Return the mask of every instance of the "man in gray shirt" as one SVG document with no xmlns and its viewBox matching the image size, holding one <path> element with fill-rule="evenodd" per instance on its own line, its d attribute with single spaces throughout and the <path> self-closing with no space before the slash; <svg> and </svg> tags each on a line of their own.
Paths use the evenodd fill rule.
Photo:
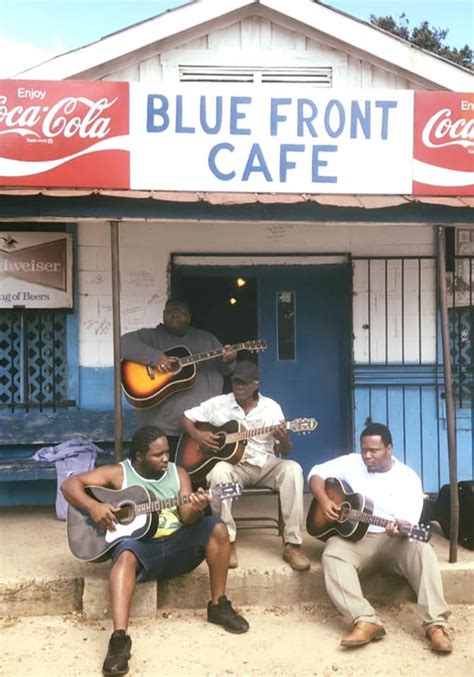
<svg viewBox="0 0 474 677">
<path fill-rule="evenodd" d="M 196 364 L 196 381 L 191 387 L 176 392 L 155 406 L 137 409 L 136 426 L 156 425 L 167 435 L 170 449 L 170 460 L 174 461 L 177 442 L 182 431 L 181 420 L 184 411 L 214 396 L 222 393 L 224 377 L 232 372 L 235 366 L 236 350 L 230 346 L 223 347 L 217 338 L 209 332 L 191 327 L 191 314 L 189 304 L 182 299 L 171 297 L 166 302 L 162 322 L 156 328 L 145 328 L 123 335 L 121 341 L 122 359 L 128 360 L 155 368 L 161 374 L 170 374 L 177 364 L 164 351 L 179 346 L 185 346 L 192 355 L 209 351 L 222 350 L 222 355 L 212 359 L 205 360 Z"/>
</svg>

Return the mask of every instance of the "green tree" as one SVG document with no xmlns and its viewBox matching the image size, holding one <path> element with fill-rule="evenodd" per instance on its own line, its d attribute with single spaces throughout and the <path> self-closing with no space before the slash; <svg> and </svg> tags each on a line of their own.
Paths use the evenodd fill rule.
<svg viewBox="0 0 474 677">
<path fill-rule="evenodd" d="M 473 50 L 466 44 L 463 48 L 459 49 L 450 47 L 444 44 L 450 30 L 442 29 L 430 26 L 428 21 L 423 21 L 417 26 L 411 29 L 407 15 L 403 13 L 397 18 L 390 16 L 377 16 L 372 14 L 369 21 L 374 25 L 402 38 L 422 48 L 439 55 L 457 64 L 472 70 L 474 69 L 473 56 Z"/>
</svg>

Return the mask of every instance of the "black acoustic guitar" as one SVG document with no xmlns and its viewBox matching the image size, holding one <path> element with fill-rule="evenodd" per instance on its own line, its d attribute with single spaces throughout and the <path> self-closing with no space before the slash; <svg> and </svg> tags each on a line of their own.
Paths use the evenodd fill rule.
<svg viewBox="0 0 474 677">
<path fill-rule="evenodd" d="M 226 461 L 235 465 L 240 461 L 244 453 L 248 439 L 264 435 L 275 430 L 279 425 L 272 425 L 251 429 L 245 429 L 238 421 L 232 420 L 222 426 L 215 426 L 205 423 L 195 423 L 197 429 L 210 431 L 218 435 L 218 450 L 209 452 L 201 449 L 198 442 L 185 433 L 181 435 L 177 446 L 175 463 L 186 469 L 191 478 L 193 485 L 200 482 L 204 481 L 207 474 L 218 461 Z M 313 418 L 297 418 L 286 422 L 286 429 L 296 433 L 308 433 L 316 429 L 318 422 Z"/>
<path fill-rule="evenodd" d="M 373 502 L 359 493 L 352 493 L 351 487 L 347 483 L 336 478 L 328 478 L 325 482 L 325 490 L 331 500 L 339 506 L 339 519 L 335 522 L 328 522 L 317 499 L 313 499 L 308 512 L 306 526 L 309 534 L 325 542 L 329 537 L 337 535 L 352 541 L 358 541 L 365 535 L 370 524 L 385 527 L 394 520 L 387 519 L 373 515 Z M 398 525 L 401 536 L 427 543 L 431 537 L 430 525 L 410 525 L 400 521 Z"/>
<path fill-rule="evenodd" d="M 159 512 L 163 509 L 181 505 L 190 502 L 189 496 L 157 500 L 151 491 L 141 486 L 133 486 L 120 490 L 113 490 L 97 486 L 88 486 L 87 493 L 100 502 L 110 504 L 120 509 L 115 513 L 117 522 L 115 531 L 108 531 L 97 525 L 88 512 L 71 505 L 68 506 L 67 525 L 67 533 L 70 550 L 75 557 L 82 561 L 101 562 L 110 558 L 112 548 L 120 541 L 130 538 L 138 540 L 144 540 L 155 534 L 159 520 Z M 238 497 L 242 494 L 243 486 L 237 483 L 222 483 L 213 489 L 205 492 L 215 500 L 221 500 Z"/>
<path fill-rule="evenodd" d="M 173 367 L 169 373 L 161 373 L 154 367 L 127 360 L 121 360 L 121 372 L 122 386 L 126 399 L 134 406 L 138 408 L 148 408 L 159 404 L 178 391 L 192 387 L 196 380 L 197 373 L 196 364 L 200 362 L 222 356 L 223 350 L 219 349 L 192 355 L 188 348 L 184 346 L 176 346 L 163 352 L 171 358 Z M 245 350 L 252 352 L 260 352 L 267 348 L 265 340 L 251 340 L 232 345 L 236 351 Z"/>
</svg>

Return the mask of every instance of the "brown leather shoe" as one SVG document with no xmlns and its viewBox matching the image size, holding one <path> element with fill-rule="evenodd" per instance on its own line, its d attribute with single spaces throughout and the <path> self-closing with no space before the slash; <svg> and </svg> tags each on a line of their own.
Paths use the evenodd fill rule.
<svg viewBox="0 0 474 677">
<path fill-rule="evenodd" d="M 229 564 L 229 568 L 237 568 L 238 566 L 238 562 L 236 550 L 236 545 L 234 541 L 230 545 L 230 553 Z"/>
<path fill-rule="evenodd" d="M 443 653 L 449 653 L 453 651 L 453 644 L 448 629 L 442 625 L 431 625 L 427 630 L 427 636 L 430 641 L 432 650 Z"/>
<path fill-rule="evenodd" d="M 365 645 L 372 641 L 380 640 L 386 633 L 383 626 L 376 624 L 363 621 L 355 622 L 351 633 L 341 640 L 341 645 L 345 647 L 356 647 Z"/>
<path fill-rule="evenodd" d="M 300 571 L 306 570 L 310 568 L 310 561 L 301 549 L 301 545 L 286 543 L 283 552 L 283 559 L 291 565 L 292 569 Z"/>
</svg>

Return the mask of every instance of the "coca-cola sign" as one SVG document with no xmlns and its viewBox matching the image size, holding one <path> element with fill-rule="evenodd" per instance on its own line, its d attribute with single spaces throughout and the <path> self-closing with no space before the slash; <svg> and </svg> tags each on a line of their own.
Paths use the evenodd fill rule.
<svg viewBox="0 0 474 677">
<path fill-rule="evenodd" d="M 62 82 L 36 81 L 2 81 L 0 85 L 0 184 L 29 186 L 34 185 L 69 187 L 101 187 L 128 188 L 130 183 L 129 170 L 129 89 L 127 83 L 91 82 L 74 81 Z"/>
<path fill-rule="evenodd" d="M 472 195 L 474 190 L 474 95 L 466 93 L 434 92 L 415 92 L 413 193 L 427 195 Z"/>
<path fill-rule="evenodd" d="M 296 87 L 287 92 L 276 86 L 267 88 L 244 84 L 227 89 L 208 83 L 198 89 L 181 84 L 171 86 L 160 82 L 56 81 L 24 81 L 0 80 L 0 186 L 22 186 L 171 191 L 279 193 L 474 195 L 474 94 L 446 92 L 421 92 L 393 89 L 312 89 Z"/>
</svg>

